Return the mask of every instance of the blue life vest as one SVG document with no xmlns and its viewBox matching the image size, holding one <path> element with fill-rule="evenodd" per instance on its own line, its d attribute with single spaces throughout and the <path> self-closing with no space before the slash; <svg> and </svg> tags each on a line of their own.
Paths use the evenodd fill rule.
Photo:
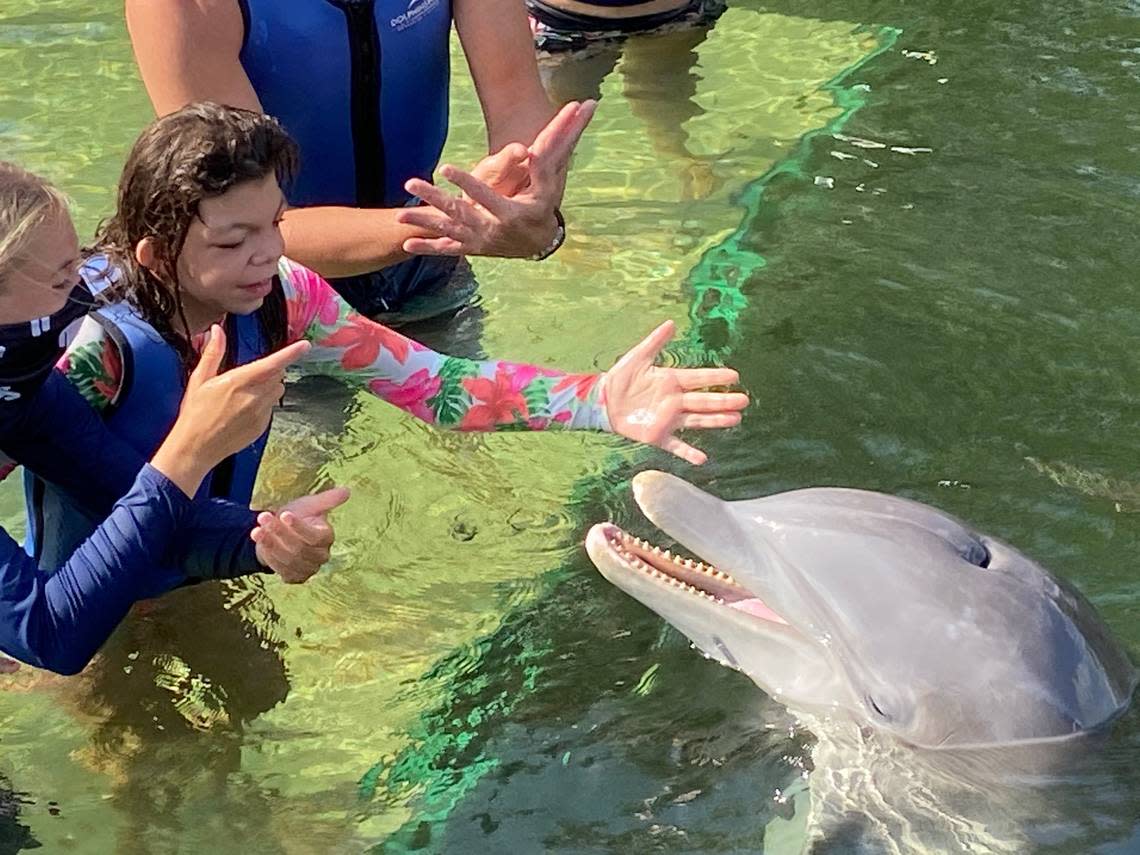
<svg viewBox="0 0 1140 855">
<path fill-rule="evenodd" d="M 288 195 L 293 205 L 343 205 L 361 207 L 397 207 L 409 201 L 402 185 L 413 176 L 430 180 L 448 132 L 450 0 L 240 0 L 246 28 L 240 60 L 265 112 L 277 117 L 301 147 L 301 170 Z"/>
<path fill-rule="evenodd" d="M 133 447 L 148 460 L 159 447 L 176 420 L 185 386 L 185 372 L 176 352 L 151 325 L 142 319 L 129 305 L 120 303 L 99 309 L 91 315 L 118 346 L 122 362 L 122 384 L 116 402 L 103 415 L 111 431 Z M 39 560 L 41 567 L 59 567 L 102 520 L 93 520 L 60 489 L 25 472 L 25 497 L 28 510 L 28 534 L 25 548 Z M 205 478 L 198 495 L 210 495 L 249 505 L 269 432 L 268 430 L 252 444 L 220 464 Z M 265 354 L 265 343 L 257 313 L 229 318 L 226 333 L 236 344 L 236 364 L 245 364 Z"/>
</svg>

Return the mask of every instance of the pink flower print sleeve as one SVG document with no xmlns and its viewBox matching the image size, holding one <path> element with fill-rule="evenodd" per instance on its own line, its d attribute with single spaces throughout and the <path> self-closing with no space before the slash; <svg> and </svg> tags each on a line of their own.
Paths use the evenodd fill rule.
<svg viewBox="0 0 1140 855">
<path fill-rule="evenodd" d="M 304 362 L 306 369 L 363 384 L 375 395 L 426 422 L 450 429 L 466 431 L 540 430 L 551 428 L 611 431 L 605 408 L 599 374 L 569 374 L 530 365 L 503 361 L 477 361 L 443 355 L 353 311 L 321 276 L 283 257 L 278 268 L 287 303 L 290 341 L 305 338 L 314 344 Z"/>
<path fill-rule="evenodd" d="M 92 408 L 101 413 L 108 409 L 117 399 L 123 383 L 123 371 L 122 358 L 118 346 L 105 329 L 94 317 L 88 316 L 81 323 L 66 351 L 55 367 L 68 378 Z"/>
</svg>

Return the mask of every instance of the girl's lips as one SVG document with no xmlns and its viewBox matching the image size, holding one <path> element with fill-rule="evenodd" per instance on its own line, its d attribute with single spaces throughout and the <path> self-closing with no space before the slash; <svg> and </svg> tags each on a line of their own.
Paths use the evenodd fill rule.
<svg viewBox="0 0 1140 855">
<path fill-rule="evenodd" d="M 268 294 L 272 288 L 272 281 L 268 279 L 246 285 L 238 286 L 244 291 L 254 296 L 254 294 L 263 296 Z"/>
</svg>

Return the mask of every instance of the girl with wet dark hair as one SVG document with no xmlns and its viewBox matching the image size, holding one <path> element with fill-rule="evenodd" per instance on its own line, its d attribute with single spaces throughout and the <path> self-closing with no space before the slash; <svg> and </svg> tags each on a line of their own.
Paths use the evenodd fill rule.
<svg viewBox="0 0 1140 855">
<path fill-rule="evenodd" d="M 111 427 L 143 454 L 152 448 L 175 413 L 182 382 L 193 363 L 201 334 L 213 323 L 226 325 L 230 363 L 243 364 L 283 342 L 309 341 L 312 347 L 298 365 L 359 385 L 426 422 L 448 429 L 477 431 L 567 429 L 606 430 L 661 447 L 695 464 L 706 456 L 674 435 L 681 428 L 721 428 L 737 424 L 749 399 L 743 394 L 699 390 L 737 382 L 737 372 L 727 368 L 683 369 L 654 366 L 655 359 L 672 336 L 673 323 L 664 323 L 602 374 L 572 374 L 509 361 L 475 361 L 442 355 L 353 311 L 322 277 L 284 257 L 279 227 L 286 205 L 281 186 L 297 163 L 294 144 L 275 120 L 263 114 L 201 102 L 155 121 L 135 143 L 121 178 L 117 210 L 99 235 L 100 253 L 86 260 L 82 273 L 91 283 L 107 283 L 124 301 L 89 318 L 72 345 L 65 370 Z M 245 502 L 250 495 L 265 442 L 264 435 L 211 475 L 213 494 Z M 68 509 L 67 497 L 51 496 L 39 507 L 56 521 L 41 528 L 58 533 L 46 557 L 68 549 L 86 530 Z"/>
<path fill-rule="evenodd" d="M 153 596 L 194 579 L 226 577 L 261 571 L 265 562 L 288 574 L 313 573 L 327 558 L 331 528 L 318 549 L 303 551 L 289 528 L 272 514 L 259 523 L 256 513 L 234 503 L 194 498 L 210 469 L 262 432 L 280 392 L 284 368 L 306 348 L 302 344 L 238 371 L 216 376 L 225 345 L 220 328 L 177 398 L 175 416 L 144 455 L 110 432 L 78 393 L 54 368 L 75 323 L 92 309 L 98 293 L 78 275 L 79 246 L 63 195 L 46 181 L 13 164 L 0 162 L 0 448 L 11 462 L 20 463 L 71 497 L 89 535 L 52 561 L 38 565 L 7 533 L 0 530 L 0 651 L 23 662 L 69 675 L 82 669 L 137 599 Z M 13 671 L 14 663 L 0 656 L 0 671 Z"/>
</svg>

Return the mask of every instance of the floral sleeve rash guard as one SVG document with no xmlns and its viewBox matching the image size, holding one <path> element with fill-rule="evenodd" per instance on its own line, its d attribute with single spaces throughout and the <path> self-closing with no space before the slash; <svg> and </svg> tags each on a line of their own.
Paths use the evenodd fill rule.
<svg viewBox="0 0 1140 855">
<path fill-rule="evenodd" d="M 339 377 L 350 383 L 366 386 L 373 394 L 424 421 L 444 428 L 465 431 L 540 430 L 551 428 L 611 430 L 605 411 L 601 374 L 572 374 L 509 361 L 478 361 L 443 355 L 353 311 L 320 275 L 283 257 L 279 264 L 279 275 L 286 299 L 290 342 L 304 338 L 314 345 L 302 364 L 307 371 Z M 60 366 L 95 408 L 104 409 L 116 398 L 122 379 L 121 359 L 113 342 L 103 334 L 100 324 L 87 322 Z"/>
</svg>

